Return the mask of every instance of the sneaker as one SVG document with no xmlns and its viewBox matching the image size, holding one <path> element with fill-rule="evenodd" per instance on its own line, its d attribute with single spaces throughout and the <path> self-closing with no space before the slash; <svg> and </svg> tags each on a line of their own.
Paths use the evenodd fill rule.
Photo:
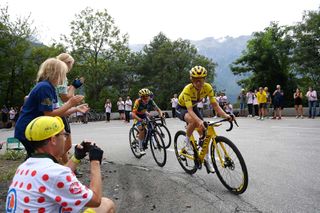
<svg viewBox="0 0 320 213">
<path fill-rule="evenodd" d="M 215 173 L 215 171 L 212 164 L 208 161 L 204 160 L 204 164 L 206 168 L 208 174 L 211 173 Z"/>
<path fill-rule="evenodd" d="M 304 119 L 304 116 L 299 117 L 302 119 Z"/>
<path fill-rule="evenodd" d="M 261 117 L 261 120 L 264 120 L 264 117 Z"/>
<path fill-rule="evenodd" d="M 297 119 L 301 116 L 299 116 L 297 114 L 296 119 Z"/>
<path fill-rule="evenodd" d="M 272 117 L 271 119 L 276 119 L 276 117 Z"/>
<path fill-rule="evenodd" d="M 145 149 L 138 149 L 139 151 L 140 156 L 141 155 L 145 155 L 147 153 L 143 150 Z"/>
<path fill-rule="evenodd" d="M 283 118 L 279 117 L 276 119 L 280 120 Z"/>
</svg>

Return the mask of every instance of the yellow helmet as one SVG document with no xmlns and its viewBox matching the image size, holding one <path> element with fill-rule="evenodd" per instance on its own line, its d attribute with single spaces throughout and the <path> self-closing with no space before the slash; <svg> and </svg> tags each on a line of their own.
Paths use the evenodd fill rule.
<svg viewBox="0 0 320 213">
<path fill-rule="evenodd" d="M 57 134 L 63 130 L 64 128 L 64 124 L 61 118 L 57 116 L 56 117 L 46 116 L 41 116 L 34 119 L 30 122 L 26 128 L 25 133 L 27 140 L 32 141 L 41 141 L 49 138 Z"/>
<path fill-rule="evenodd" d="M 199 78 L 203 78 L 207 76 L 207 71 L 204 67 L 200 66 L 196 66 L 192 68 L 189 73 L 190 75 L 190 77 Z"/>
<path fill-rule="evenodd" d="M 146 88 L 142 88 L 144 89 L 140 89 L 138 94 L 140 95 L 138 96 L 150 96 L 152 92 L 148 89 Z"/>
</svg>

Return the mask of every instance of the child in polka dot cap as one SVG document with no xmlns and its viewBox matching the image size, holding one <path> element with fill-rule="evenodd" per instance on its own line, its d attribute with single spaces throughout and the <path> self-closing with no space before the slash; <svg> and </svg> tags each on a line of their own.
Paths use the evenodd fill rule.
<svg viewBox="0 0 320 213">
<path fill-rule="evenodd" d="M 83 142 L 75 147 L 75 151 L 73 156 L 65 166 L 59 164 L 57 160 L 64 152 L 64 147 L 67 133 L 65 132 L 63 122 L 60 117 L 40 116 L 31 121 L 27 127 L 25 133 L 26 137 L 34 148 L 36 152 L 18 167 L 12 182 L 9 188 L 6 203 L 6 212 L 22 212 L 26 213 L 31 212 L 79 212 L 83 209 L 87 209 L 83 212 L 103 212 L 110 213 L 115 212 L 115 206 L 113 201 L 105 197 L 102 197 L 102 184 L 100 171 L 100 167 L 103 151 L 93 143 L 89 142 Z M 87 153 L 89 153 L 91 175 L 90 180 L 90 187 L 86 187 L 78 180 L 74 174 L 74 170 Z"/>
</svg>

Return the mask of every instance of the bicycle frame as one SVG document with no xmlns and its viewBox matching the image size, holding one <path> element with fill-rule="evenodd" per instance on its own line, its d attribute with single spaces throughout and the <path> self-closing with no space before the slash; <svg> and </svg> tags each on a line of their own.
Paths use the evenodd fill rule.
<svg viewBox="0 0 320 213">
<path fill-rule="evenodd" d="M 221 125 L 221 123 L 213 123 L 208 125 L 203 144 L 201 149 L 199 150 L 195 139 L 193 133 L 190 137 L 190 140 L 197 153 L 198 159 L 200 162 L 198 163 L 202 164 L 204 161 L 205 156 L 207 153 L 209 148 L 210 140 L 216 148 L 218 157 L 222 167 L 224 168 L 225 166 L 223 162 L 225 162 L 224 161 L 221 155 L 220 150 L 218 147 L 215 138 L 219 135 L 217 135 L 215 130 L 214 127 L 217 127 Z M 226 156 L 229 158 L 229 155 L 225 148 L 223 144 L 220 144 L 221 148 L 225 155 Z M 180 154 L 192 160 L 194 160 L 194 156 L 192 156 L 188 154 L 182 153 L 182 150 Z"/>
</svg>

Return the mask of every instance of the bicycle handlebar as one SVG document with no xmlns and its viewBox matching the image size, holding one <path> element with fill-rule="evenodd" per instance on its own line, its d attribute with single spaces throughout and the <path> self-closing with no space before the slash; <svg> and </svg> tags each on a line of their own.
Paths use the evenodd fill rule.
<svg viewBox="0 0 320 213">
<path fill-rule="evenodd" d="M 239 126 L 236 120 L 234 115 L 230 114 L 232 115 L 229 115 L 233 117 L 233 120 L 231 121 L 228 119 L 227 118 L 217 121 L 214 122 L 206 121 L 203 122 L 205 127 L 207 128 L 203 131 L 203 134 L 201 138 L 198 139 L 203 140 L 205 138 L 208 125 L 209 126 L 211 126 L 215 124 L 225 122 L 229 122 L 229 126 L 230 125 L 228 129 L 225 130 L 227 131 L 231 131 L 233 128 L 233 124 L 234 122 L 236 126 L 239 127 Z"/>
</svg>

